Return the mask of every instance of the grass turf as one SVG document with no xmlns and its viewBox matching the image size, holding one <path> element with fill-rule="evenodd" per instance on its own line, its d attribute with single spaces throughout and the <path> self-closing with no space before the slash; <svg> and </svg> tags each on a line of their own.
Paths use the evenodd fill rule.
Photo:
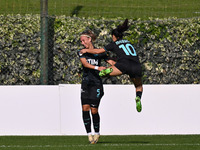
<svg viewBox="0 0 200 150">
<path fill-rule="evenodd" d="M 157 18 L 172 17 L 184 18 L 195 17 L 200 17 L 200 0 L 189 0 L 191 1 L 185 0 L 145 0 L 117 0 L 119 1 L 113 0 L 72 0 L 48 0 L 49 5 L 48 6 L 50 15 L 54 14 L 57 15 L 65 15 L 69 16 L 76 15 L 80 17 L 97 17 L 114 18 L 119 17 L 136 18 L 140 18 L 145 19 L 149 17 L 159 17 Z M 1 5 L 0 6 L 0 14 L 18 14 L 16 13 L 23 14 L 40 14 L 40 0 L 0 0 Z"/>
<path fill-rule="evenodd" d="M 91 149 L 99 150 L 103 149 L 116 150 L 116 149 L 120 150 L 124 149 L 127 150 L 131 149 L 144 150 L 155 150 L 159 149 L 166 150 L 200 150 L 200 135 L 131 135 L 127 136 L 101 136 L 101 137 L 98 143 L 94 145 L 88 144 L 87 136 L 0 136 L 0 149 L 7 150 L 46 150 L 44 149 L 53 150 L 93 150 Z"/>
</svg>

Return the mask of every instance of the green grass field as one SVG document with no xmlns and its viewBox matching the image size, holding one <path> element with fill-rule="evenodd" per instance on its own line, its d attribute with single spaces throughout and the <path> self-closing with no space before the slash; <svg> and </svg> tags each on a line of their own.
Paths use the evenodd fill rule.
<svg viewBox="0 0 200 150">
<path fill-rule="evenodd" d="M 119 1 L 113 0 L 72 0 L 48 0 L 49 4 L 48 9 L 49 7 L 49 15 L 65 15 L 69 16 L 76 15 L 80 17 L 101 17 L 110 18 L 121 17 L 136 18 L 140 18 L 145 19 L 149 17 L 163 18 L 174 17 L 182 18 L 199 17 L 200 15 L 200 0 L 189 0 L 191 1 L 185 0 L 117 0 Z M 40 14 L 40 0 L 0 0 L 0 14 L 11 14 L 9 13 L 18 14 L 16 13 L 23 14 Z"/>
<path fill-rule="evenodd" d="M 102 150 L 100 149 L 109 150 L 133 150 L 131 149 L 138 150 L 200 150 L 200 135 L 133 135 L 129 136 L 101 136 L 101 137 L 98 143 L 94 145 L 88 144 L 87 136 L 0 136 L 0 149 L 3 150 L 95 150 Z"/>
</svg>

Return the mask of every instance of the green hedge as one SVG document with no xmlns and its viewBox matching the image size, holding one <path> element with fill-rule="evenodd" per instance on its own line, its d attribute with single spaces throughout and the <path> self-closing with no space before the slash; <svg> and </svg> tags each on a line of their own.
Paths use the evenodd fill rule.
<svg viewBox="0 0 200 150">
<path fill-rule="evenodd" d="M 196 84 L 200 83 L 200 29 L 200 18 L 182 19 L 170 18 L 161 20 L 149 18 L 150 19 L 145 21 L 137 20 L 130 20 L 130 29 L 126 34 L 125 38 L 129 40 L 133 43 L 142 63 L 143 69 L 143 80 L 145 84 Z M 5 85 L 19 85 L 40 84 L 40 57 L 40 15 L 0 15 L 0 84 Z M 49 45 L 53 45 L 53 69 L 51 73 L 53 76 L 53 84 L 70 83 L 81 83 L 80 72 L 81 65 L 76 53 L 78 49 L 84 48 L 80 45 L 79 37 L 81 32 L 88 28 L 93 30 L 98 36 L 98 38 L 95 43 L 95 47 L 102 47 L 111 41 L 110 31 L 123 21 L 123 19 L 119 18 L 109 20 L 102 18 L 101 19 L 69 17 L 63 16 L 56 16 L 53 28 L 55 33 L 54 36 L 54 43 L 49 43 Z M 131 84 L 127 75 L 116 77 L 103 78 L 104 83 L 123 84 Z"/>
</svg>

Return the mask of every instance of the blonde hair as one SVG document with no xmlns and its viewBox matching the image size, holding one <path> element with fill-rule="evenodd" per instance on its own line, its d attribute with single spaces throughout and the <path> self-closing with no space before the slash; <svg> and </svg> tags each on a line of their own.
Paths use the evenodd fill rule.
<svg viewBox="0 0 200 150">
<path fill-rule="evenodd" d="M 81 34 L 81 36 L 85 36 L 92 39 L 92 41 L 93 43 L 96 39 L 96 35 L 90 30 L 85 30 L 87 31 L 83 31 Z"/>
</svg>

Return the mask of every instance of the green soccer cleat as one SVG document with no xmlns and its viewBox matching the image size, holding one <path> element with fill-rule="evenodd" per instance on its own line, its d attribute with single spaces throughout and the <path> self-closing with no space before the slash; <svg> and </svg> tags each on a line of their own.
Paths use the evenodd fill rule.
<svg viewBox="0 0 200 150">
<path fill-rule="evenodd" d="M 105 76 L 111 73 L 113 70 L 112 68 L 108 68 L 106 69 L 105 69 L 99 72 L 99 76 L 102 76 L 100 77 Z"/>
<path fill-rule="evenodd" d="M 141 100 L 139 96 L 138 96 L 135 98 L 136 102 L 136 108 L 138 112 L 141 112 L 142 108 Z"/>
</svg>

